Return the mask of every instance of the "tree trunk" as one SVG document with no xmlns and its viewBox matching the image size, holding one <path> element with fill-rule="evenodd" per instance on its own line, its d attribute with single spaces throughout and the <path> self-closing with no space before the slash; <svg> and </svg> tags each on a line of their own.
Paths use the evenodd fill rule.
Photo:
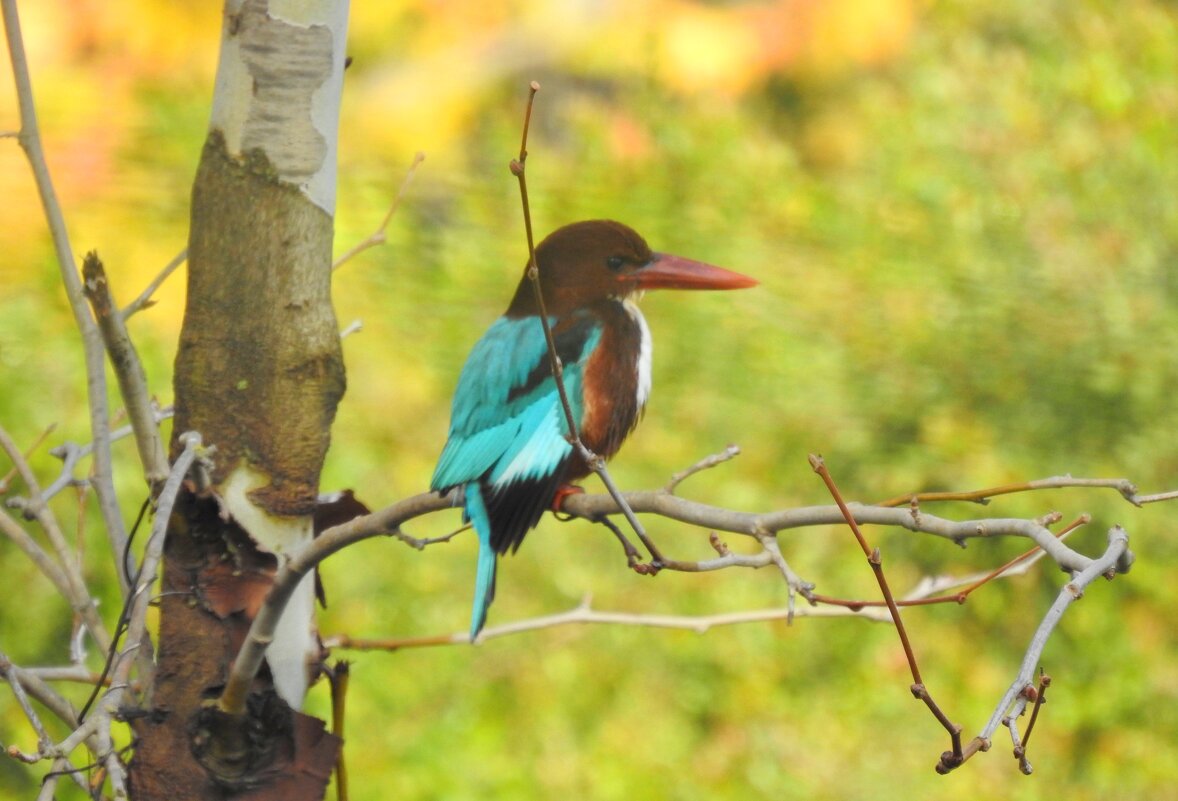
<svg viewBox="0 0 1178 801">
<path fill-rule="evenodd" d="M 157 669 L 151 715 L 137 724 L 138 745 L 130 773 L 136 800 L 241 797 L 321 798 L 340 743 L 316 721 L 297 713 L 320 655 L 313 623 L 314 586 L 308 579 L 292 599 L 267 654 L 268 674 L 259 677 L 250 705 L 251 720 L 231 747 L 201 711 L 205 701 L 216 697 L 229 665 L 280 560 L 310 540 L 319 477 L 336 408 L 344 390 L 344 366 L 330 292 L 337 128 L 347 14 L 347 0 L 292 3 L 275 0 L 227 1 L 212 118 L 192 193 L 187 304 L 175 366 L 175 435 L 195 429 L 213 449 L 210 481 L 180 497 L 166 543 Z"/>
</svg>

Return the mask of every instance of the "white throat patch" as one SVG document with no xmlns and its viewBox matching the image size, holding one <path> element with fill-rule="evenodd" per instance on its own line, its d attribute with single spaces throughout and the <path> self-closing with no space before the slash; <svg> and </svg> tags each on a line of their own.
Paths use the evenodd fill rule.
<svg viewBox="0 0 1178 801">
<path fill-rule="evenodd" d="M 652 355 L 652 338 L 645 319 L 635 303 L 629 297 L 622 302 L 627 312 L 638 325 L 641 337 L 637 367 L 637 403 L 639 410 L 644 407 L 650 394 L 652 381 L 651 373 Z"/>
</svg>

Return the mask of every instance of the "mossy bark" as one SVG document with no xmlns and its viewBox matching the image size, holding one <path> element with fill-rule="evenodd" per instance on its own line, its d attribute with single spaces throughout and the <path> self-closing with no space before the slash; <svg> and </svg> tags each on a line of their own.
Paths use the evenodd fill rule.
<svg viewBox="0 0 1178 801">
<path fill-rule="evenodd" d="M 321 799 L 340 743 L 316 721 L 295 711 L 273 694 L 268 675 L 259 676 L 257 695 L 266 714 L 241 720 L 241 736 L 210 744 L 235 722 L 210 724 L 209 701 L 215 697 L 277 565 L 273 547 L 259 547 L 250 523 L 227 514 L 217 492 L 228 477 L 243 469 L 262 480 L 244 494 L 257 520 L 309 526 L 333 419 L 346 385 L 341 347 L 330 291 L 333 221 L 331 215 L 273 167 L 262 148 L 232 155 L 220 130 L 212 130 L 204 147 L 193 190 L 187 303 L 175 367 L 175 434 L 196 430 L 214 450 L 210 487 L 187 489 L 177 505 L 168 534 L 160 611 L 158 662 L 152 709 L 135 724 L 138 742 L 130 773 L 136 801 L 238 798 Z M 240 743 L 262 743 L 268 747 L 237 752 Z"/>
</svg>

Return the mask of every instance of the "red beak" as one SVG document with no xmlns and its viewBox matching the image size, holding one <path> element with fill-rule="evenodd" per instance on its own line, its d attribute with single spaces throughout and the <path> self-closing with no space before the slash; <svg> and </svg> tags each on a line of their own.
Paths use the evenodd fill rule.
<svg viewBox="0 0 1178 801">
<path fill-rule="evenodd" d="M 669 254 L 655 253 L 651 262 L 638 269 L 631 277 L 636 279 L 638 288 L 642 290 L 667 288 L 678 289 L 716 289 L 725 290 L 745 288 L 756 286 L 759 282 L 751 277 L 701 262 Z"/>
</svg>

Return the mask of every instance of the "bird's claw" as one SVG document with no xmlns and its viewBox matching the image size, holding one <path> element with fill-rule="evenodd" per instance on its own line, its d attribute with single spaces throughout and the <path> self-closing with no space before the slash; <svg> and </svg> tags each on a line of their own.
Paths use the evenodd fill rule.
<svg viewBox="0 0 1178 801">
<path fill-rule="evenodd" d="M 556 512 L 561 512 L 564 501 L 567 497 L 585 493 L 585 489 L 581 486 L 569 484 L 564 484 L 557 488 L 552 500 L 551 511 Z"/>
</svg>

